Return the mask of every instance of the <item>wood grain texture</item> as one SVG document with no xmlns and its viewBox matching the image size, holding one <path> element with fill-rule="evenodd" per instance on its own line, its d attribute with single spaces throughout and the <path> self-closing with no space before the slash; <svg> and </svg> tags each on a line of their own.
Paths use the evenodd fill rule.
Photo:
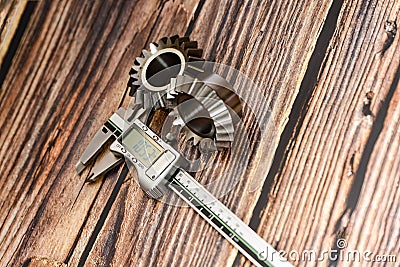
<svg viewBox="0 0 400 267">
<path fill-rule="evenodd" d="M 76 175 L 74 165 L 97 129 L 120 106 L 126 106 L 130 101 L 125 88 L 129 69 L 135 57 L 152 42 L 164 36 L 188 33 L 204 50 L 206 59 L 233 66 L 254 80 L 264 95 L 271 113 L 262 105 L 256 109 L 264 119 L 272 113 L 273 133 L 260 132 L 254 125 L 255 117 L 245 108 L 243 122 L 249 133 L 250 143 L 238 145 L 249 153 L 249 166 L 244 173 L 237 170 L 242 158 L 223 152 L 214 153 L 209 160 L 214 164 L 195 176 L 203 183 L 215 180 L 226 174 L 240 176 L 240 182 L 220 200 L 277 248 L 287 250 L 328 249 L 334 245 L 339 234 L 345 237 L 352 249 L 367 249 L 380 254 L 400 254 L 399 233 L 400 113 L 399 104 L 399 36 L 382 57 L 379 53 L 387 37 L 383 27 L 385 20 L 397 20 L 400 1 L 237 1 L 122 1 L 39 1 L 35 5 L 33 13 L 0 91 L 0 194 L 0 265 L 20 266 L 24 263 L 34 266 L 58 265 L 79 266 L 237 266 L 250 265 L 236 250 L 190 209 L 179 207 L 148 199 L 136 183 L 133 175 L 124 167 L 110 173 L 102 181 L 89 185 L 83 183 L 88 170 L 80 177 Z M 180 146 L 187 156 L 199 156 L 198 151 L 182 141 Z M 272 134 L 270 146 L 260 146 L 259 139 Z M 365 106 L 367 92 L 373 92 L 372 103 Z M 295 265 L 316 265 L 315 262 L 294 262 Z M 255 175 L 262 182 L 253 190 Z M 255 92 L 244 92 L 248 98 L 255 97 Z M 371 110 L 371 115 L 364 115 L 366 107 Z M 326 267 L 329 262 L 325 261 L 319 264 Z M 12 24 L 18 25 L 17 17 Z"/>
<path fill-rule="evenodd" d="M 1 65 L 16 31 L 20 20 L 27 3 L 27 0 L 18 1 L 4 0 L 0 2 L 0 65 Z"/>
</svg>

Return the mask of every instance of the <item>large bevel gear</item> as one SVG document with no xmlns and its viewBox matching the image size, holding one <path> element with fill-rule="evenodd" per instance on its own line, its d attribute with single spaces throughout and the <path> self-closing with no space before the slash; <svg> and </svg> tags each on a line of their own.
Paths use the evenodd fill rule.
<svg viewBox="0 0 400 267">
<path fill-rule="evenodd" d="M 207 83 L 187 75 L 179 75 L 175 78 L 172 78 L 168 89 L 173 92 L 179 93 L 176 99 L 177 109 L 174 113 L 175 118 L 174 125 L 181 125 L 186 133 L 186 140 L 192 139 L 195 145 L 203 140 L 212 141 L 217 148 L 228 148 L 233 140 L 234 130 L 233 121 L 230 112 L 224 102 L 213 89 Z"/>
<path fill-rule="evenodd" d="M 177 36 L 165 37 L 159 40 L 159 42 L 150 44 L 150 50 L 142 50 L 142 57 L 137 57 L 134 64 L 131 69 L 130 74 L 130 78 L 127 85 L 130 90 L 129 96 L 135 95 L 135 103 L 142 105 L 145 109 L 150 108 L 166 107 L 166 98 L 172 98 L 176 95 L 167 91 L 170 79 L 183 74 L 188 66 L 188 62 L 198 61 L 200 62 L 205 61 L 201 58 L 203 50 L 198 48 L 196 41 L 192 41 L 187 37 L 181 37 Z"/>
</svg>

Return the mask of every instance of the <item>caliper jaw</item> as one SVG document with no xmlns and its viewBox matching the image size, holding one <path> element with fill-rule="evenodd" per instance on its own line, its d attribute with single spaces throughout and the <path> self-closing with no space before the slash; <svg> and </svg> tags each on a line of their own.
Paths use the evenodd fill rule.
<svg viewBox="0 0 400 267">
<path fill-rule="evenodd" d="M 89 175 L 86 179 L 87 182 L 94 182 L 104 174 L 124 162 L 124 158 L 120 155 L 111 152 L 109 148 L 112 142 L 116 140 L 122 133 L 125 129 L 131 125 L 133 120 L 139 117 L 146 117 L 147 110 L 137 107 L 133 109 L 120 107 L 96 133 L 76 165 L 76 172 L 80 175 L 86 167 L 90 166 L 94 159 L 105 149 L 107 149 L 104 156 L 95 162 Z"/>
<path fill-rule="evenodd" d="M 86 179 L 85 181 L 88 182 L 94 182 L 98 180 L 101 176 L 119 165 L 124 162 L 124 158 L 122 157 L 117 157 L 120 155 L 117 155 L 108 150 L 104 156 L 98 161 L 96 161 L 89 175 Z"/>
<path fill-rule="evenodd" d="M 97 132 L 80 158 L 77 164 L 76 165 L 76 170 L 78 174 L 81 174 L 83 171 L 100 152 L 105 145 L 114 137 L 113 132 L 109 129 L 108 129 L 106 125 L 103 125 Z"/>
</svg>

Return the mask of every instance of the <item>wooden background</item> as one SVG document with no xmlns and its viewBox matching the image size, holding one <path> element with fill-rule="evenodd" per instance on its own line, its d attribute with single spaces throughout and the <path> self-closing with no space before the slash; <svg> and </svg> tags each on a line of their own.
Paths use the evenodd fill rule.
<svg viewBox="0 0 400 267">
<path fill-rule="evenodd" d="M 230 65 L 249 76 L 272 102 L 276 128 L 275 145 L 271 148 L 259 146 L 255 135 L 249 150 L 251 161 L 246 176 L 252 177 L 256 165 L 263 164 L 261 154 L 273 158 L 272 168 L 262 170 L 260 181 L 264 183 L 254 192 L 248 192 L 249 183 L 245 178 L 221 200 L 272 245 L 281 250 L 326 249 L 335 248 L 337 238 L 346 238 L 349 249 L 368 250 L 376 254 L 397 255 L 397 263 L 362 263 L 366 266 L 400 266 L 400 67 L 400 45 L 398 33 L 384 55 L 380 52 L 388 38 L 384 26 L 386 20 L 394 21 L 399 17 L 400 1 L 321 1 L 267 0 L 218 1 L 192 0 L 170 1 L 143 0 L 91 1 L 27 1 L 0 0 L 1 67 L 0 86 L 0 266 L 50 266 L 65 264 L 74 266 L 250 266 L 249 262 L 190 209 L 170 206 L 147 198 L 134 182 L 126 168 L 121 168 L 94 185 L 84 185 L 84 178 L 76 175 L 74 165 L 97 129 L 119 106 L 127 103 L 125 88 L 129 68 L 142 49 L 161 37 L 175 34 L 190 35 L 204 50 L 206 59 Z M 322 262 L 291 261 L 297 266 L 344 266 L 352 263 L 326 261 Z M 217 157 L 223 166 L 229 159 L 222 155 Z M 251 123 L 246 114 L 244 121 Z M 215 173 L 221 171 L 216 164 Z"/>
</svg>

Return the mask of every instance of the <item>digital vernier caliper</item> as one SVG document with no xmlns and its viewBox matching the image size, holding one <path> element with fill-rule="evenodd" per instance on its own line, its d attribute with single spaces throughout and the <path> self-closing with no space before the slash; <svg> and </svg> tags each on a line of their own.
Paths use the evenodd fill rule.
<svg viewBox="0 0 400 267">
<path fill-rule="evenodd" d="M 103 174 L 126 160 L 136 168 L 140 187 L 152 198 L 160 198 L 169 188 L 185 201 L 235 247 L 256 266 L 277 266 L 288 267 L 292 265 L 280 256 L 278 252 L 209 192 L 188 173 L 182 167 L 183 158 L 180 153 L 164 141 L 137 118 L 145 115 L 145 110 L 141 109 L 136 110 L 120 108 L 109 119 L 95 135 L 76 166 L 77 172 L 81 173 L 104 146 L 112 142 L 104 157 L 97 161 L 86 181 L 94 181 Z"/>
</svg>

